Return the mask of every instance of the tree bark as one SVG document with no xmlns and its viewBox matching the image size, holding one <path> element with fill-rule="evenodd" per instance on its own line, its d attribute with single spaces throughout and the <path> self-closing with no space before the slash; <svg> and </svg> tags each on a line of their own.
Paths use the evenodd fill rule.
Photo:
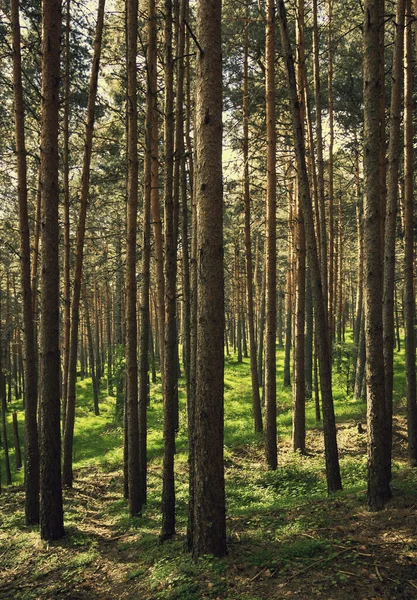
<svg viewBox="0 0 417 600">
<path fill-rule="evenodd" d="M 201 0 L 197 6 L 197 22 L 196 37 L 199 43 L 196 65 L 196 129 L 195 134 L 197 158 L 196 172 L 197 232 L 197 340 L 195 414 L 195 447 L 193 548 L 192 553 L 195 558 L 208 554 L 223 556 L 226 552 L 225 496 L 223 455 L 224 417 L 223 397 L 224 351 L 223 207 L 222 178 L 222 74 L 221 41 L 221 0 Z"/>
<path fill-rule="evenodd" d="M 76 252 L 74 276 L 74 286 L 71 307 L 71 328 L 69 362 L 67 410 L 65 419 L 66 425 L 64 433 L 63 462 L 63 484 L 68 487 L 72 487 L 73 480 L 72 461 L 73 440 L 75 416 L 77 365 L 80 303 L 83 270 L 84 248 L 90 177 L 90 171 L 97 90 L 98 75 L 100 62 L 105 5 L 105 0 L 99 0 L 92 64 L 89 85 L 87 113 L 85 128 L 85 141 L 81 183 L 79 220 L 77 229 Z"/>
<path fill-rule="evenodd" d="M 381 231 L 380 172 L 380 124 L 379 105 L 381 92 L 380 65 L 382 58 L 380 53 L 379 30 L 383 16 L 383 2 L 379 0 L 365 0 L 364 39 L 364 304 L 365 326 L 366 366 L 368 452 L 368 506 L 370 510 L 380 510 L 390 496 L 389 481 L 385 466 L 386 418 L 383 349 L 382 312 L 382 268 L 380 235 Z"/>
<path fill-rule="evenodd" d="M 254 425 L 255 432 L 259 432 L 263 430 L 261 407 L 259 389 L 259 380 L 257 366 L 257 353 L 254 322 L 253 266 L 252 261 L 252 254 L 251 231 L 250 225 L 251 219 L 251 206 L 249 172 L 249 117 L 248 94 L 248 31 L 249 23 L 246 21 L 244 32 L 244 59 L 243 82 L 243 158 L 244 164 L 243 183 L 245 234 L 246 281 L 246 287 L 248 311 L 249 340 L 250 352 L 250 360 Z"/>
<path fill-rule="evenodd" d="M 327 484 L 329 493 L 342 489 L 341 482 L 332 391 L 331 372 L 331 362 L 328 331 L 315 233 L 313 212 L 305 156 L 305 151 L 300 108 L 298 102 L 292 49 L 289 40 L 285 6 L 283 0 L 278 0 L 278 4 L 281 38 L 288 83 L 298 175 L 300 188 L 300 197 L 306 237 L 307 259 L 311 269 L 314 310 L 316 317 L 316 325 L 320 371 L 324 432 Z"/>
<path fill-rule="evenodd" d="M 25 517 L 26 525 L 39 524 L 39 455 L 37 417 L 37 373 L 35 355 L 35 341 L 34 318 L 32 300 L 30 256 L 30 237 L 28 215 L 26 147 L 25 143 L 24 106 L 21 64 L 21 51 L 19 9 L 19 0 L 11 0 L 11 11 L 13 42 L 13 82 L 14 88 L 16 144 L 18 179 L 19 220 L 20 234 L 21 281 L 24 342 L 24 363 L 25 449 Z"/>
<path fill-rule="evenodd" d="M 392 427 L 393 401 L 393 378 L 394 374 L 393 361 L 393 356 L 395 340 L 394 317 L 395 261 L 396 223 L 398 199 L 398 187 L 401 146 L 401 96 L 403 85 L 403 65 L 404 43 L 405 0 L 398 0 L 396 12 L 396 27 L 393 60 L 390 117 L 390 124 L 388 158 L 387 188 L 385 226 L 384 261 L 383 296 L 383 340 L 385 387 L 385 400 L 387 431 L 386 440 L 386 468 L 391 479 Z"/>
<path fill-rule="evenodd" d="M 274 63 L 275 59 L 275 4 L 273 0 L 267 0 L 266 39 L 266 112 L 267 134 L 267 180 L 266 203 L 266 308 L 265 341 L 265 445 L 266 461 L 269 469 L 273 470 L 277 469 L 276 376 L 276 158 L 275 73 Z"/>
<path fill-rule="evenodd" d="M 177 372 L 176 350 L 177 342 L 176 299 L 177 253 L 177 229 L 175 221 L 175 210 L 173 188 L 174 147 L 173 65 L 172 38 L 173 8 L 171 0 L 165 0 L 165 28 L 164 35 L 165 57 L 165 113 L 164 136 L 165 172 L 164 177 L 165 229 L 164 233 L 165 245 L 164 270 L 165 278 L 165 325 L 163 383 L 164 417 L 163 433 L 164 441 L 162 506 L 162 523 L 161 540 L 170 539 L 175 533 L 175 491 L 174 468 L 175 442 L 175 419 Z"/>
<path fill-rule="evenodd" d="M 407 416 L 408 436 L 408 447 L 409 457 L 413 466 L 417 466 L 417 432 L 416 367 L 415 314 L 414 275 L 414 247 L 413 190 L 413 87 L 414 62 L 412 42 L 411 0 L 406 0 L 407 25 L 405 29 L 405 80 L 404 103 L 405 108 L 404 117 L 404 262 L 404 314 L 405 336 L 406 381 Z"/>
<path fill-rule="evenodd" d="M 61 474 L 60 401 L 59 305 L 59 236 L 58 203 L 59 194 L 58 175 L 59 162 L 58 147 L 58 129 L 60 61 L 61 11 L 61 0 L 44 0 L 42 6 L 42 96 L 41 119 L 41 179 L 42 199 L 41 264 L 42 270 L 40 304 L 41 319 L 40 328 L 40 376 L 39 381 L 40 407 L 40 533 L 43 540 L 51 541 L 62 538 L 64 534 Z"/>
</svg>

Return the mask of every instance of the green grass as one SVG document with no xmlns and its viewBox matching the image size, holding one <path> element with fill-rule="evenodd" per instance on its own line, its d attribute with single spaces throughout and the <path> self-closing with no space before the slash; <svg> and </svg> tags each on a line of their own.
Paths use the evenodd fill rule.
<svg viewBox="0 0 417 600">
<path fill-rule="evenodd" d="M 152 385 L 150 406 L 148 412 L 148 451 L 149 463 L 147 507 L 141 517 L 131 518 L 122 491 L 123 438 L 121 424 L 115 420 L 115 398 L 102 393 L 100 400 L 100 416 L 94 415 L 91 383 L 89 379 L 77 382 L 77 403 L 74 442 L 75 489 L 65 492 L 65 515 L 66 537 L 48 553 L 40 541 L 35 528 L 25 529 L 21 503 L 14 509 L 8 508 L 7 499 L 0 521 L 0 547 L 5 532 L 11 541 L 0 561 L 6 567 L 16 561 L 33 560 L 33 547 L 39 548 L 39 556 L 31 575 L 34 588 L 16 592 L 16 598 L 36 598 L 41 583 L 53 573 L 68 586 L 83 580 L 85 573 L 95 570 L 104 558 L 110 560 L 102 543 L 100 523 L 104 523 L 109 535 L 119 539 L 112 546 L 111 564 L 123 564 L 123 581 L 137 590 L 138 597 L 145 591 L 151 595 L 142 597 L 160 600 L 196 600 L 200 598 L 229 598 L 255 600 L 254 589 L 231 585 L 232 571 L 241 569 L 250 573 L 257 569 L 283 573 L 310 565 L 319 557 L 332 557 L 335 541 L 324 535 L 301 537 L 312 528 L 327 527 L 332 521 L 332 509 L 342 501 L 347 510 L 363 504 L 366 485 L 366 454 L 347 443 L 340 460 L 344 490 L 331 499 L 327 498 L 324 457 L 316 441 L 321 438 L 321 423 L 315 423 L 314 402 L 307 402 L 306 419 L 310 444 L 308 456 L 291 453 L 290 446 L 292 391 L 278 383 L 279 468 L 274 473 L 265 469 L 261 435 L 253 432 L 250 371 L 248 359 L 240 364 L 233 355 L 225 361 L 225 428 L 224 451 L 225 458 L 229 559 L 203 558 L 195 563 L 184 549 L 187 520 L 188 485 L 186 413 L 183 379 L 180 383 L 180 428 L 177 439 L 176 473 L 177 537 L 161 546 L 158 537 L 161 525 L 162 455 L 163 451 L 161 382 Z M 334 376 L 334 394 L 336 418 L 342 436 L 344 428 L 350 436 L 356 435 L 356 421 L 364 422 L 365 404 L 353 401 L 346 393 L 346 378 L 342 373 Z M 415 478 L 402 461 L 395 461 L 393 488 L 397 494 L 417 495 Z M 405 390 L 403 352 L 395 355 L 396 374 L 395 383 L 396 403 L 401 404 Z M 18 409 L 22 439 L 23 435 L 21 402 L 13 402 L 8 415 L 9 440 L 12 440 L 11 412 Z M 278 378 L 283 369 L 283 352 L 277 351 Z M 22 484 L 24 474 L 13 472 L 14 484 Z M 92 514 L 98 530 L 88 526 Z M 4 457 L 1 451 L 2 473 L 4 478 Z M 11 447 L 10 457 L 13 468 L 14 453 Z M 51 597 L 56 589 L 51 582 Z"/>
</svg>

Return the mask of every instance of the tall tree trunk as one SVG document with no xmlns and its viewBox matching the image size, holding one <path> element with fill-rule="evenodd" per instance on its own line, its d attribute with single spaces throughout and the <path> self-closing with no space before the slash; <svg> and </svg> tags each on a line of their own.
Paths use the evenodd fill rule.
<svg viewBox="0 0 417 600">
<path fill-rule="evenodd" d="M 275 73 L 274 63 L 275 59 L 275 4 L 273 0 L 267 0 L 266 40 L 266 112 L 267 134 L 267 182 L 266 205 L 266 305 L 265 348 L 265 445 L 266 461 L 269 469 L 273 470 L 277 469 L 276 374 L 276 158 Z"/>
<path fill-rule="evenodd" d="M 221 0 L 201 0 L 197 6 L 197 38 L 199 45 L 196 64 L 196 130 L 195 134 L 197 158 L 196 179 L 197 223 L 197 340 L 195 414 L 195 469 L 193 541 L 192 556 L 197 557 L 207 554 L 222 556 L 226 553 L 225 497 L 223 456 L 224 416 L 223 400 L 224 344 L 223 213 L 222 176 L 222 70 L 221 47 Z"/>
<path fill-rule="evenodd" d="M 404 117 L 404 241 L 404 314 L 405 336 L 406 376 L 407 418 L 408 432 L 408 449 L 410 459 L 413 465 L 417 466 L 417 412 L 416 389 L 416 355 L 415 332 L 415 307 L 414 284 L 414 228 L 413 209 L 414 205 L 413 196 L 413 86 L 414 62 L 412 40 L 411 0 L 406 0 L 407 25 L 405 29 L 405 81 L 404 104 L 405 108 Z"/>
<path fill-rule="evenodd" d="M 297 196 L 295 200 L 296 210 L 296 241 L 295 245 L 296 255 L 296 297 L 295 320 L 294 351 L 293 411 L 293 426 L 292 439 L 294 451 L 305 452 L 305 308 L 306 286 L 306 243 L 300 195 L 300 189 L 299 181 L 297 181 Z M 296 76 L 298 96 L 303 136 L 305 135 L 304 128 L 305 121 L 304 86 L 305 53 L 304 48 L 304 0 L 297 0 L 297 51 L 298 55 Z"/>
<path fill-rule="evenodd" d="M 382 281 L 381 272 L 382 268 L 380 235 L 381 231 L 380 206 L 380 151 L 379 106 L 381 90 L 380 85 L 380 62 L 383 58 L 380 53 L 379 30 L 383 16 L 383 0 L 365 0 L 364 39 L 364 219 L 364 303 L 365 325 L 368 442 L 368 506 L 370 510 L 380 510 L 390 496 L 389 480 L 385 466 L 386 445 L 386 422 L 382 320 Z"/>
<path fill-rule="evenodd" d="M 128 180 L 127 187 L 128 193 L 127 221 L 126 266 L 126 404 L 127 420 L 129 512 L 131 516 L 140 514 L 142 506 L 141 498 L 139 452 L 138 389 L 137 330 L 137 323 L 136 306 L 137 302 L 136 279 L 136 239 L 138 196 L 138 152 L 137 147 L 138 139 L 137 104 L 137 46 L 138 0 L 128 0 L 126 7 L 127 13 L 127 67 L 128 85 L 127 90 L 128 124 L 127 128 L 128 134 L 127 146 L 128 164 Z"/>
<path fill-rule="evenodd" d="M 319 261 L 314 226 L 314 220 L 305 155 L 305 150 L 300 109 L 298 101 L 292 49 L 289 40 L 285 6 L 283 0 L 278 0 L 278 4 L 281 38 L 288 82 L 297 167 L 299 179 L 301 207 L 305 226 L 307 258 L 312 274 L 312 285 L 314 309 L 316 317 L 316 325 L 320 371 L 324 432 L 327 484 L 329 493 L 341 489 L 341 481 L 338 457 L 336 430 L 332 392 L 330 348 Z"/>
<path fill-rule="evenodd" d="M 25 520 L 27 525 L 39 524 L 39 454 L 37 420 L 37 377 L 35 355 L 35 339 L 32 300 L 30 259 L 30 239 L 28 215 L 27 188 L 27 169 L 24 122 L 24 107 L 21 66 L 21 48 L 20 35 L 19 0 L 11 0 L 11 11 L 13 42 L 13 75 L 15 110 L 16 151 L 17 155 L 19 212 L 22 302 L 23 318 L 24 342 L 24 395 L 25 417 Z"/>
<path fill-rule="evenodd" d="M 243 82 L 243 158 L 244 164 L 243 183 L 245 234 L 246 281 L 246 285 L 248 314 L 251 379 L 252 387 L 252 398 L 254 422 L 254 428 L 257 433 L 263 430 L 259 388 L 259 382 L 257 366 L 257 353 L 254 322 L 253 266 L 252 261 L 252 249 L 250 224 L 251 220 L 251 205 L 249 181 L 249 118 L 248 95 L 248 31 L 249 23 L 246 21 L 244 32 L 244 59 Z"/>
<path fill-rule="evenodd" d="M 74 286 L 71 307 L 71 327 L 67 402 L 66 425 L 64 433 L 63 458 L 63 484 L 68 487 L 72 487 L 73 480 L 72 461 L 73 438 L 75 417 L 76 387 L 80 302 L 83 268 L 84 246 L 89 189 L 91 160 L 97 89 L 105 6 L 105 0 L 99 0 L 92 64 L 89 85 L 87 113 L 85 128 L 85 141 L 81 183 L 79 220 L 77 229 L 76 252 L 74 276 Z"/>
<path fill-rule="evenodd" d="M 157 69 L 157 9 L 155 0 L 149 0 L 147 61 L 148 77 L 148 83 L 152 97 L 152 111 L 150 116 L 152 123 L 152 176 L 151 199 L 151 207 L 154 237 L 155 276 L 157 312 L 158 320 L 160 366 L 162 378 L 164 365 L 165 313 L 164 301 L 165 297 L 165 292 L 163 246 L 163 234 L 159 193 L 159 186 L 158 137 L 158 103 L 157 98 L 158 92 Z"/>
<path fill-rule="evenodd" d="M 165 326 L 163 382 L 164 416 L 163 436 L 164 440 L 162 507 L 162 525 L 161 538 L 165 540 L 171 538 L 175 533 L 175 493 L 174 470 L 175 440 L 175 419 L 177 372 L 176 350 L 177 344 L 176 299 L 177 251 L 177 228 L 175 222 L 175 210 L 173 189 L 174 135 L 173 77 L 172 28 L 173 19 L 172 0 L 165 0 L 165 30 L 164 34 L 165 56 L 165 112 L 164 143 L 165 165 L 164 183 L 165 223 L 165 260 L 164 264 L 165 280 Z"/>
<path fill-rule="evenodd" d="M 385 386 L 385 399 L 387 430 L 386 441 L 386 468 L 391 479 L 392 425 L 393 403 L 393 356 L 395 339 L 394 318 L 395 259 L 396 224 L 398 197 L 399 166 L 401 149 L 401 96 L 403 84 L 404 23 L 405 19 L 405 0 L 397 0 L 396 27 L 393 59 L 390 118 L 386 207 L 385 224 L 384 262 L 383 301 L 383 339 Z"/>
<path fill-rule="evenodd" d="M 40 304 L 41 317 L 40 330 L 40 376 L 39 381 L 40 403 L 40 533 L 42 540 L 52 541 L 64 536 L 61 471 L 60 400 L 59 306 L 59 236 L 58 203 L 59 194 L 58 175 L 59 158 L 58 151 L 58 130 L 61 20 L 61 0 L 44 0 L 42 6 L 42 99 L 41 122 L 41 171 L 42 205 L 41 262 L 42 270 Z"/>
<path fill-rule="evenodd" d="M 332 21 L 333 11 L 333 0 L 328 0 L 328 85 L 328 100 L 329 122 L 328 172 L 328 185 L 329 241 L 328 249 L 329 255 L 328 278 L 328 298 L 329 304 L 328 308 L 329 316 L 328 320 L 329 334 L 329 342 L 331 348 L 333 342 L 334 330 L 335 298 L 334 284 L 335 280 L 334 274 L 335 270 L 334 247 L 335 243 L 334 228 L 334 129 L 334 115 L 333 92 L 333 25 Z"/>
<path fill-rule="evenodd" d="M 64 297 L 63 338 L 63 373 L 62 396 L 62 431 L 65 432 L 65 425 L 67 405 L 70 345 L 71 315 L 70 260 L 70 199 L 69 176 L 69 129 L 70 107 L 70 48 L 71 0 L 66 0 L 65 54 L 64 63 L 65 72 L 64 79 L 64 104 L 63 127 L 63 176 L 64 194 L 63 198 L 64 210 L 64 259 L 63 263 L 64 277 L 64 288 L 63 293 Z"/>
<path fill-rule="evenodd" d="M 327 321 L 328 303 L 328 267 L 327 262 L 328 258 L 327 251 L 327 232 L 325 202 L 325 192 L 324 187 L 325 183 L 324 168 L 323 145 L 321 106 L 321 87 L 319 57 L 320 52 L 319 43 L 317 0 L 313 0 L 313 40 L 314 62 L 314 83 L 315 93 L 316 115 L 317 157 L 319 218 L 320 226 L 320 264 L 323 296 L 326 312 L 326 319 Z"/>
</svg>

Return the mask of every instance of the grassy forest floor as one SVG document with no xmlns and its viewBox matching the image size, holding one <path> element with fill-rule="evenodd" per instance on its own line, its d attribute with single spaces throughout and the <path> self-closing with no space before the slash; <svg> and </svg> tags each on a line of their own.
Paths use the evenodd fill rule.
<svg viewBox="0 0 417 600">
<path fill-rule="evenodd" d="M 265 467 L 261 439 L 252 432 L 249 362 L 227 360 L 225 378 L 225 459 L 227 496 L 228 556 L 221 560 L 208 556 L 194 564 L 185 548 L 187 510 L 187 467 L 184 398 L 181 393 L 181 425 L 177 442 L 176 470 L 178 521 L 176 538 L 162 545 L 157 541 L 161 523 L 160 501 L 162 478 L 162 407 L 160 382 L 152 387 L 149 414 L 149 482 L 148 503 L 143 517 L 131 519 L 123 496 L 122 463 L 122 429 L 114 420 L 115 399 L 101 394 L 101 416 L 94 417 L 90 379 L 79 382 L 75 440 L 75 488 L 64 491 L 66 536 L 63 540 L 49 544 L 42 542 L 36 529 L 24 526 L 22 473 L 14 473 L 15 486 L 4 489 L 0 499 L 0 598 L 25 600 L 66 598 L 74 600 L 114 599 L 197 600 L 201 598 L 247 600 L 270 598 L 386 600 L 417 599 L 417 472 L 407 466 L 403 355 L 396 356 L 396 408 L 394 422 L 393 498 L 382 513 L 369 513 L 366 509 L 366 434 L 358 432 L 358 422 L 365 428 L 365 405 L 346 397 L 347 361 L 334 379 L 339 446 L 344 490 L 328 499 L 326 489 L 321 425 L 314 422 L 314 407 L 311 401 L 307 408 L 307 457 L 291 453 L 291 392 L 279 387 L 279 469 L 269 473 Z M 12 408 L 21 409 L 17 401 Z"/>
</svg>

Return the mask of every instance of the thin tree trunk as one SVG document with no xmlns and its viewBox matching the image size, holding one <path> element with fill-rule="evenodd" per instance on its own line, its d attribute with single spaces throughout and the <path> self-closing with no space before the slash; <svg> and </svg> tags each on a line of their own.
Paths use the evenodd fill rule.
<svg viewBox="0 0 417 600">
<path fill-rule="evenodd" d="M 79 323 L 80 302 L 83 268 L 85 231 L 89 191 L 90 171 L 97 90 L 105 6 L 105 0 L 99 0 L 95 38 L 91 72 L 89 85 L 87 115 L 85 127 L 85 141 L 81 183 L 79 219 L 77 233 L 74 284 L 71 307 L 71 326 L 67 404 L 66 423 L 64 434 L 63 459 L 63 484 L 68 487 L 72 487 L 73 480 L 72 463 L 72 454 L 75 414 L 76 392 L 77 359 L 78 349 Z"/>
<path fill-rule="evenodd" d="M 395 261 L 396 222 L 397 214 L 399 169 L 401 146 L 401 96 L 403 85 L 404 24 L 405 18 L 405 0 L 397 0 L 395 40 L 393 62 L 390 114 L 390 125 L 388 159 L 387 190 L 385 224 L 384 262 L 383 301 L 383 339 L 385 386 L 385 400 L 387 429 L 386 442 L 386 466 L 391 480 L 392 427 L 393 401 L 393 356 L 395 340 L 394 317 Z"/>
<path fill-rule="evenodd" d="M 413 466 L 417 466 L 417 427 L 416 372 L 415 319 L 414 274 L 414 247 L 413 190 L 413 86 L 414 62 L 412 42 L 411 11 L 411 0 L 406 0 L 407 27 L 405 29 L 405 81 L 404 104 L 405 108 L 404 117 L 404 248 L 404 313 L 405 335 L 406 381 L 407 416 L 408 434 L 408 447 L 409 457 Z"/>
<path fill-rule="evenodd" d="M 292 50 L 290 46 L 285 8 L 283 0 L 278 0 L 281 39 L 286 67 L 290 99 L 297 167 L 299 179 L 301 205 L 304 222 L 306 238 L 307 259 L 311 269 L 313 298 L 316 323 L 319 359 L 323 414 L 327 484 L 329 493 L 342 489 L 339 464 L 331 378 L 331 362 L 328 331 L 323 295 L 321 275 L 314 226 L 314 221 L 305 156 L 304 140 L 302 132 L 301 114 L 298 102 Z"/>
<path fill-rule="evenodd" d="M 267 181 L 266 204 L 266 312 L 265 343 L 265 445 L 266 461 L 269 469 L 273 470 L 277 469 L 276 376 L 276 221 L 276 158 L 275 73 L 274 63 L 275 59 L 275 4 L 273 0 L 267 0 L 266 41 L 266 112 L 267 134 Z"/>
<path fill-rule="evenodd" d="M 315 94 L 316 116 L 317 157 L 319 218 L 320 226 L 320 264 L 323 294 L 326 311 L 326 318 L 327 320 L 328 302 L 328 269 L 327 262 L 328 258 L 327 249 L 327 230 L 325 204 L 325 192 L 324 187 L 325 183 L 324 168 L 323 145 L 321 106 L 321 87 L 319 57 L 320 53 L 317 6 L 317 0 L 313 0 L 313 33 L 314 71 L 314 84 Z"/>
<path fill-rule="evenodd" d="M 254 321 L 253 274 L 252 255 L 251 232 L 250 226 L 251 218 L 251 205 L 249 181 L 249 118 L 248 95 L 248 31 L 249 23 L 246 22 L 244 32 L 244 59 L 243 82 L 243 159 L 244 163 L 243 184 L 245 231 L 246 284 L 248 312 L 249 340 L 250 352 L 250 360 L 252 391 L 252 398 L 254 422 L 254 428 L 256 432 L 260 432 L 263 428 L 259 389 L 259 382 L 257 366 L 257 354 Z"/>
<path fill-rule="evenodd" d="M 30 240 L 27 198 L 27 174 L 24 117 L 24 106 L 21 65 L 21 52 L 19 10 L 19 0 L 11 0 L 11 10 L 13 41 L 13 74 L 15 109 L 16 143 L 18 179 L 21 273 L 21 282 L 24 340 L 24 372 L 25 442 L 25 517 L 26 525 L 39 524 L 39 455 L 37 417 L 37 375 L 35 355 L 35 336 L 31 281 L 30 254 Z"/>
<path fill-rule="evenodd" d="M 70 199 L 69 176 L 69 130 L 70 108 L 70 46 L 71 0 L 66 0 L 65 54 L 64 61 L 65 74 L 64 79 L 64 104 L 63 127 L 63 179 L 64 193 L 63 197 L 64 215 L 63 219 L 64 223 L 64 259 L 63 263 L 64 279 L 64 288 L 63 293 L 64 297 L 63 336 L 63 374 L 62 397 L 62 431 L 65 432 L 65 426 L 68 391 L 69 359 L 70 351 L 71 311 L 70 268 Z"/>
</svg>

